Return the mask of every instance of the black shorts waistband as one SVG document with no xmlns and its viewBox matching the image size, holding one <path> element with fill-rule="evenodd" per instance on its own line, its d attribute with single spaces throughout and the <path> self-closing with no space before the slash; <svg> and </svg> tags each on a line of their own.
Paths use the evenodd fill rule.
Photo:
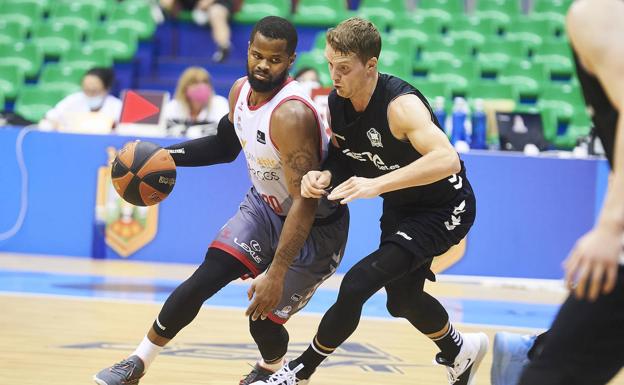
<svg viewBox="0 0 624 385">
<path fill-rule="evenodd" d="M 323 226 L 331 224 L 341 219 L 348 209 L 346 205 L 339 204 L 336 210 L 326 217 L 319 218 L 315 218 L 314 223 L 313 221 L 313 226 Z M 278 216 L 284 222 L 287 216 Z"/>
</svg>

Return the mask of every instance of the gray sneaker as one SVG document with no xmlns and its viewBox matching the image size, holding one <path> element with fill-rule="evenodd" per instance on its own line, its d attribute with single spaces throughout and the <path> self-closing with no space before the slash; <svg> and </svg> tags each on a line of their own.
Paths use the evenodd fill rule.
<svg viewBox="0 0 624 385">
<path fill-rule="evenodd" d="M 133 355 L 119 362 L 110 367 L 104 369 L 94 375 L 93 380 L 99 385 L 135 385 L 139 383 L 139 379 L 144 375 L 144 363 L 138 356 Z"/>
</svg>

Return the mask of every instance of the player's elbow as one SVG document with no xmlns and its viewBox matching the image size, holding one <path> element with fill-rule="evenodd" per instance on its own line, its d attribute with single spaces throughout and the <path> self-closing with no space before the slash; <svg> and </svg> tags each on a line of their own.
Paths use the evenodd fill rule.
<svg viewBox="0 0 624 385">
<path fill-rule="evenodd" d="M 461 163 L 459 157 L 459 155 L 454 150 L 452 151 L 448 151 L 446 155 L 447 159 L 449 160 L 445 163 L 448 164 L 448 169 L 449 175 L 458 174 L 461 170 Z"/>
</svg>

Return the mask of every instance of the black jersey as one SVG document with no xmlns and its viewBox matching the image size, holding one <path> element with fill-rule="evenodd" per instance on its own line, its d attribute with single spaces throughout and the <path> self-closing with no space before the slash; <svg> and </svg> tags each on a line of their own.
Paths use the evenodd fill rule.
<svg viewBox="0 0 624 385">
<path fill-rule="evenodd" d="M 338 152 L 347 156 L 351 174 L 363 177 L 374 178 L 410 164 L 421 157 L 409 141 L 403 141 L 394 137 L 390 130 L 387 114 L 389 104 L 397 97 L 406 94 L 413 94 L 419 97 L 430 111 L 432 121 L 439 127 L 441 127 L 425 97 L 415 88 L 406 82 L 396 77 L 380 73 L 376 87 L 365 110 L 359 113 L 355 111 L 350 100 L 338 96 L 335 90 L 329 94 L 329 103 L 331 127 L 339 148 Z M 464 184 L 468 185 L 462 161 L 460 173 L 431 184 L 389 192 L 382 195 L 385 204 L 396 205 L 409 205 L 421 207 L 430 207 L 443 206 L 453 201 Z"/>
<path fill-rule="evenodd" d="M 574 57 L 578 76 L 586 103 L 590 109 L 590 112 L 596 132 L 602 143 L 608 160 L 613 169 L 613 156 L 616 126 L 619 114 L 613 104 L 611 103 L 598 79 L 594 76 L 588 73 L 581 64 L 575 52 Z"/>
</svg>

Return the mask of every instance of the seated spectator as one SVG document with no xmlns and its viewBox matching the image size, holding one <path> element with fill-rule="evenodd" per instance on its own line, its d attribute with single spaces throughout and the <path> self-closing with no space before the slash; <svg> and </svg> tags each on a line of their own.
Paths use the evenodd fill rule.
<svg viewBox="0 0 624 385">
<path fill-rule="evenodd" d="M 121 100 L 109 94 L 114 81 L 114 73 L 112 69 L 96 67 L 91 69 L 82 77 L 82 91 L 68 95 L 53 108 L 47 112 L 44 118 L 38 125 L 42 130 L 55 130 L 67 132 L 96 133 L 101 134 L 110 133 L 119 120 L 122 107 Z"/>
<path fill-rule="evenodd" d="M 234 5 L 233 0 L 160 0 L 160 4 L 163 9 L 174 15 L 181 9 L 191 10 L 193 19 L 195 23 L 202 26 L 210 24 L 214 41 L 217 46 L 217 50 L 212 57 L 212 61 L 219 63 L 225 61 L 229 55 L 231 48 L 231 30 L 229 24 L 229 19 L 233 13 Z"/>
<path fill-rule="evenodd" d="M 171 135 L 177 136 L 182 135 L 194 138 L 216 133 L 216 127 L 219 121 L 229 110 L 229 104 L 226 98 L 214 93 L 209 73 L 201 67 L 188 67 L 179 78 L 174 98 L 165 107 L 163 113 Z"/>
<path fill-rule="evenodd" d="M 304 67 L 297 71 L 293 77 L 302 85 L 302 87 L 310 93 L 314 89 L 321 87 L 319 76 L 317 70 L 311 67 Z"/>
</svg>

